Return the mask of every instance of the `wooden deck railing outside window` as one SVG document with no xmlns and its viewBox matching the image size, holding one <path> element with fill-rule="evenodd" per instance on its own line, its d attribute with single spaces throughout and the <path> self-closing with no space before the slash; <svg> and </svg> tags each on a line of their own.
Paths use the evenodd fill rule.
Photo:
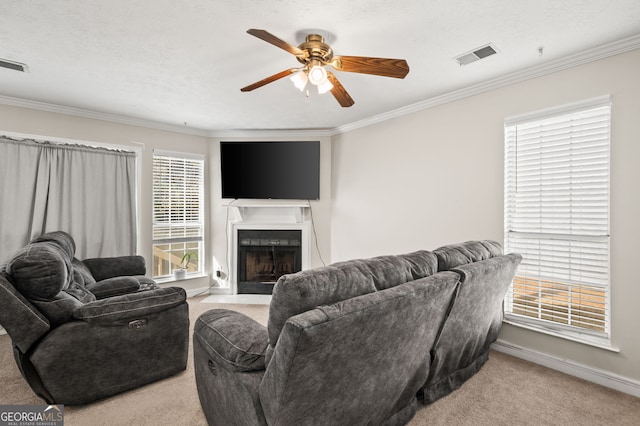
<svg viewBox="0 0 640 426">
<path fill-rule="evenodd" d="M 606 305 L 606 296 L 604 288 L 578 284 L 572 284 L 520 276 L 515 276 L 513 284 L 512 314 L 530 317 L 597 331 L 605 333 Z"/>
</svg>

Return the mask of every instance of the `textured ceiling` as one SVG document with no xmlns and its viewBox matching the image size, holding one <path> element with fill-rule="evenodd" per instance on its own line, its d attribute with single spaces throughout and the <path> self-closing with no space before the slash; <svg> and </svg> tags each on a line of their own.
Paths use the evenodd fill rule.
<svg viewBox="0 0 640 426">
<path fill-rule="evenodd" d="M 499 0 L 325 0 L 321 2 L 290 0 L 104 0 L 1 0 L 0 5 L 0 58 L 28 64 L 28 74 L 0 68 L 0 95 L 171 124 L 210 131 L 240 129 L 332 129 L 561 58 L 640 33 L 640 0 L 538 0 L 534 2 Z M 342 72 L 334 72 L 356 102 L 352 108 L 341 108 L 330 94 L 305 96 L 285 78 L 249 93 L 240 93 L 240 88 L 298 64 L 294 56 L 246 33 L 249 28 L 263 29 L 296 46 L 311 29 L 326 34 L 336 54 L 407 59 L 411 70 L 404 80 Z M 491 42 L 500 53 L 461 68 L 452 58 Z M 540 57 L 538 47 L 545 47 Z"/>
</svg>

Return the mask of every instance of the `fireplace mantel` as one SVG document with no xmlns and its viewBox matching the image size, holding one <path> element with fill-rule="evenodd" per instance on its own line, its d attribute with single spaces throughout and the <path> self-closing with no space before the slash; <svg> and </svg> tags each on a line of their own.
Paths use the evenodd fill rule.
<svg viewBox="0 0 640 426">
<path fill-rule="evenodd" d="M 258 222 L 281 223 L 302 223 L 304 219 L 304 215 L 305 209 L 310 207 L 309 201 L 304 200 L 236 200 L 224 205 L 232 211 L 236 217 L 231 220 L 234 222 Z"/>
</svg>

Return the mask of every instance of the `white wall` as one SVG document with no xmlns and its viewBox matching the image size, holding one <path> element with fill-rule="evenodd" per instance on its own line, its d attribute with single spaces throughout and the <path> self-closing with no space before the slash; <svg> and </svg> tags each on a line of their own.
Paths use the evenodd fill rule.
<svg viewBox="0 0 640 426">
<path fill-rule="evenodd" d="M 140 254 L 145 257 L 149 275 L 152 259 L 152 158 L 154 149 L 158 149 L 201 154 L 207 158 L 208 143 L 206 137 L 171 132 L 111 122 L 25 108 L 0 105 L 0 132 L 12 132 L 53 137 L 138 147 L 143 143 L 141 176 L 140 221 L 140 233 L 139 237 Z M 203 288 L 209 286 L 209 279 L 207 277 L 179 282 L 181 286 L 187 289 Z M 208 179 L 208 165 L 205 161 L 205 179 Z M 205 248 L 207 253 L 211 252 L 210 242 Z"/>
<path fill-rule="evenodd" d="M 534 79 L 335 136 L 332 142 L 332 208 L 331 245 L 332 261 L 434 248 L 444 244 L 476 239 L 503 240 L 503 120 L 507 117 L 609 94 L 612 98 L 611 185 L 611 269 L 612 343 L 621 350 L 617 353 L 506 325 L 502 328 L 500 340 L 636 380 L 640 379 L 640 341 L 638 337 L 640 285 L 636 268 L 640 230 L 640 166 L 640 79 L 640 50 L 631 52 Z"/>
</svg>

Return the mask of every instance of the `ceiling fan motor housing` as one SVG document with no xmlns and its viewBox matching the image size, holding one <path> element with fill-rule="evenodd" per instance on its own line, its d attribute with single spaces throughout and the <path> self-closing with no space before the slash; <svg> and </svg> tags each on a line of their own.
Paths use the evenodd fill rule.
<svg viewBox="0 0 640 426">
<path fill-rule="evenodd" d="M 324 42 L 324 38 L 322 36 L 315 34 L 311 34 L 306 37 L 304 42 L 297 47 L 306 53 L 304 57 L 296 56 L 297 60 L 303 64 L 307 65 L 312 61 L 320 61 L 323 65 L 331 61 L 333 57 L 333 51 L 331 47 Z"/>
</svg>

